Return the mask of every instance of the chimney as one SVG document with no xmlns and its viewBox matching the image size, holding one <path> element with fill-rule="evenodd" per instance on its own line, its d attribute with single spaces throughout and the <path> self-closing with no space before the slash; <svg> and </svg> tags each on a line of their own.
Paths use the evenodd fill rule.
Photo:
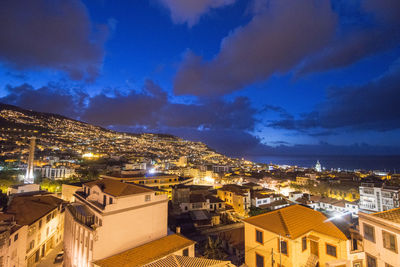
<svg viewBox="0 0 400 267">
<path fill-rule="evenodd" d="M 180 234 L 181 232 L 181 228 L 182 227 L 178 226 L 176 228 L 176 234 Z"/>
</svg>

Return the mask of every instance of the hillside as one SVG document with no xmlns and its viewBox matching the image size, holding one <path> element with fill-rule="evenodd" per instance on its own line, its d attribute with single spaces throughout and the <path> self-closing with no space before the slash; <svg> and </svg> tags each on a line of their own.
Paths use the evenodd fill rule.
<svg viewBox="0 0 400 267">
<path fill-rule="evenodd" d="M 231 161 L 228 158 L 215 152 L 203 143 L 184 140 L 175 136 L 166 134 L 157 134 L 145 133 L 141 134 L 123 133 L 110 130 L 55 114 L 39 112 L 24 109 L 14 106 L 0 103 L 0 156 L 8 158 L 14 158 L 23 154 L 27 153 L 27 146 L 29 141 L 29 137 L 36 136 L 38 149 L 42 154 L 57 155 L 65 153 L 76 155 L 81 155 L 87 152 L 111 156 L 142 157 L 147 157 L 163 159 L 179 158 L 181 156 L 188 156 L 192 162 L 206 161 L 211 162 Z"/>
</svg>

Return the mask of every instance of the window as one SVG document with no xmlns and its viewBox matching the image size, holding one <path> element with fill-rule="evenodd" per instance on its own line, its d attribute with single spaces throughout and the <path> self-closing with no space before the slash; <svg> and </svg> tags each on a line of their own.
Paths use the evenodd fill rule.
<svg viewBox="0 0 400 267">
<path fill-rule="evenodd" d="M 113 204 L 113 198 L 110 197 L 109 200 L 109 204 Z"/>
<path fill-rule="evenodd" d="M 50 222 L 51 218 L 51 214 L 49 214 L 48 216 L 47 214 L 46 221 L 47 223 Z"/>
<path fill-rule="evenodd" d="M 102 219 L 99 219 L 99 226 L 102 226 Z"/>
<path fill-rule="evenodd" d="M 336 246 L 330 245 L 331 244 L 326 244 L 326 254 L 334 257 L 337 257 L 337 253 Z"/>
<path fill-rule="evenodd" d="M 264 267 L 264 257 L 256 253 L 255 256 L 256 254 L 256 267 Z"/>
<path fill-rule="evenodd" d="M 263 244 L 263 232 L 262 232 L 258 230 L 256 230 L 256 242 L 261 243 L 259 244 Z"/>
<path fill-rule="evenodd" d="M 28 251 L 29 251 L 34 248 L 35 240 L 33 240 L 29 243 L 29 247 Z"/>
<path fill-rule="evenodd" d="M 367 260 L 366 259 L 367 266 L 365 267 L 377 267 L 377 262 L 376 258 L 368 254 L 366 254 Z"/>
<path fill-rule="evenodd" d="M 182 255 L 185 256 L 189 256 L 189 252 L 187 247 L 185 250 L 184 248 Z"/>
<path fill-rule="evenodd" d="M 106 195 L 103 195 L 103 205 L 106 205 L 106 199 L 107 199 Z"/>
<path fill-rule="evenodd" d="M 385 231 L 382 231 L 383 243 L 383 245 L 385 248 L 397 253 L 396 238 L 396 236 Z"/>
<path fill-rule="evenodd" d="M 394 266 L 387 263 L 385 263 L 385 267 L 394 267 Z"/>
<path fill-rule="evenodd" d="M 14 239 L 14 241 L 17 241 L 18 239 L 18 234 L 19 233 L 15 234 Z"/>
<path fill-rule="evenodd" d="M 364 223 L 363 225 L 364 229 L 364 238 L 370 241 L 375 242 L 375 234 L 374 227 L 373 227 L 369 225 Z"/>
<path fill-rule="evenodd" d="M 145 202 L 149 202 L 151 199 L 151 195 L 145 195 Z"/>
<path fill-rule="evenodd" d="M 40 220 L 39 223 L 39 229 L 41 229 L 42 225 L 42 220 Z"/>
<path fill-rule="evenodd" d="M 46 232 L 46 238 L 49 234 L 49 229 L 50 231 L 49 227 L 47 227 Z"/>
<path fill-rule="evenodd" d="M 288 255 L 288 246 L 287 241 L 281 240 L 280 243 L 280 245 L 278 249 L 279 249 L 281 253 L 286 255 L 287 257 Z M 279 242 L 278 240 L 278 244 L 279 246 Z"/>
<path fill-rule="evenodd" d="M 304 237 L 302 239 L 302 251 L 306 250 L 307 248 L 307 239 L 308 238 Z"/>
</svg>

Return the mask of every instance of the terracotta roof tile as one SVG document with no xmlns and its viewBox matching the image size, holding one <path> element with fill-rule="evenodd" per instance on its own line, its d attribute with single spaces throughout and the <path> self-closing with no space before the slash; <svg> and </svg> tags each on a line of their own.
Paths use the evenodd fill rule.
<svg viewBox="0 0 400 267">
<path fill-rule="evenodd" d="M 228 261 L 223 261 L 219 260 L 209 259 L 194 257 L 179 256 L 175 255 L 171 255 L 167 257 L 147 265 L 143 266 L 144 267 L 216 267 L 229 266 L 230 262 Z"/>
<path fill-rule="evenodd" d="M 121 182 L 116 180 L 108 179 L 100 179 L 98 180 L 86 183 L 83 185 L 91 187 L 96 185 L 100 187 L 100 188 L 104 193 L 117 197 L 144 193 L 155 192 L 152 189 L 128 183 Z"/>
<path fill-rule="evenodd" d="M 277 234 L 295 239 L 311 231 L 313 231 L 335 237 L 343 240 L 347 240 L 345 234 L 331 222 L 327 221 L 327 218 L 321 213 L 310 208 L 299 205 L 293 205 L 287 207 L 252 217 L 245 219 L 244 222 L 248 223 Z"/>
<path fill-rule="evenodd" d="M 396 209 L 392 209 L 385 211 L 379 212 L 371 214 L 372 216 L 380 218 L 397 223 L 400 223 L 400 208 L 394 208 Z"/>
<path fill-rule="evenodd" d="M 145 244 L 140 246 L 115 255 L 104 259 L 95 261 L 94 264 L 101 267 L 127 267 L 142 266 L 157 260 L 165 257 L 179 250 L 183 249 L 187 247 L 195 244 L 195 242 L 186 238 L 181 235 L 177 234 L 173 234 Z"/>
</svg>

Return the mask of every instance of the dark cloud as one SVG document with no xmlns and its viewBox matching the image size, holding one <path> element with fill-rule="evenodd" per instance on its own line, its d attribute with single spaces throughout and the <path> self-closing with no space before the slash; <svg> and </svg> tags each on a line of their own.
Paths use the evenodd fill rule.
<svg viewBox="0 0 400 267">
<path fill-rule="evenodd" d="M 142 92 L 138 93 L 134 91 L 127 95 L 118 95 L 112 97 L 101 94 L 91 98 L 88 106 L 82 115 L 82 119 L 86 121 L 104 126 L 118 125 L 121 126 L 136 126 L 145 127 L 148 129 L 155 129 L 161 127 L 201 129 L 222 129 L 253 130 L 256 122 L 255 115 L 257 111 L 251 107 L 248 99 L 243 97 L 239 97 L 229 103 L 220 99 L 204 100 L 196 104 L 186 104 L 174 103 L 169 100 L 166 93 L 158 86 L 149 80 L 147 80 Z"/>
<path fill-rule="evenodd" d="M 187 23 L 188 26 L 191 27 L 196 24 L 199 20 L 201 16 L 207 13 L 212 9 L 219 8 L 229 5 L 233 4 L 236 0 L 159 0 L 163 5 L 169 9 L 173 22 L 178 24 Z"/>
<path fill-rule="evenodd" d="M 396 0 L 367 0 L 362 2 L 362 11 L 366 14 L 371 14 L 374 19 L 374 24 L 366 27 L 358 28 L 349 31 L 345 31 L 337 36 L 336 41 L 308 61 L 304 65 L 296 74 L 301 75 L 318 71 L 325 71 L 331 69 L 339 68 L 348 66 L 364 58 L 375 54 L 398 46 L 400 39 L 400 1 Z"/>
<path fill-rule="evenodd" d="M 315 51 L 325 47 L 334 35 L 337 22 L 336 14 L 332 10 L 329 1 L 300 0 L 296 1 L 284 0 L 273 0 L 269 2 L 269 7 L 263 12 L 255 14 L 252 20 L 247 25 L 238 28 L 222 41 L 220 51 L 211 61 L 205 61 L 191 52 L 187 53 L 179 69 L 174 82 L 175 93 L 180 94 L 209 95 L 220 95 L 232 92 L 252 83 L 266 79 L 276 72 L 286 72 L 299 63 L 302 59 Z"/>
<path fill-rule="evenodd" d="M 271 127 L 302 131 L 321 128 L 326 129 L 333 129 L 345 127 L 360 130 L 386 131 L 400 129 L 400 110 L 398 106 L 398 99 L 400 99 L 400 68 L 396 67 L 385 75 L 378 79 L 363 85 L 336 89 L 331 89 L 328 93 L 327 99 L 323 102 L 319 104 L 316 110 L 307 114 L 303 114 L 300 119 L 288 118 L 271 122 L 269 125 Z"/>
<path fill-rule="evenodd" d="M 103 47 L 108 31 L 107 27 L 103 25 L 92 26 L 86 7 L 80 0 L 58 0 L 54 1 L 44 0 L 1 0 L 0 5 L 0 60 L 12 67 L 19 70 L 28 69 L 54 69 L 67 72 L 71 78 L 78 80 L 83 79 L 94 79 L 99 73 L 102 63 L 104 54 Z"/>
<path fill-rule="evenodd" d="M 27 83 L 14 87 L 9 85 L 5 88 L 9 94 L 2 98 L 0 98 L 0 102 L 1 102 L 17 106 L 27 109 L 36 111 L 54 113 L 74 118 L 79 115 L 79 110 L 83 105 L 88 96 L 84 93 L 78 90 L 60 89 L 59 84 L 50 84 L 36 89 Z"/>
</svg>

